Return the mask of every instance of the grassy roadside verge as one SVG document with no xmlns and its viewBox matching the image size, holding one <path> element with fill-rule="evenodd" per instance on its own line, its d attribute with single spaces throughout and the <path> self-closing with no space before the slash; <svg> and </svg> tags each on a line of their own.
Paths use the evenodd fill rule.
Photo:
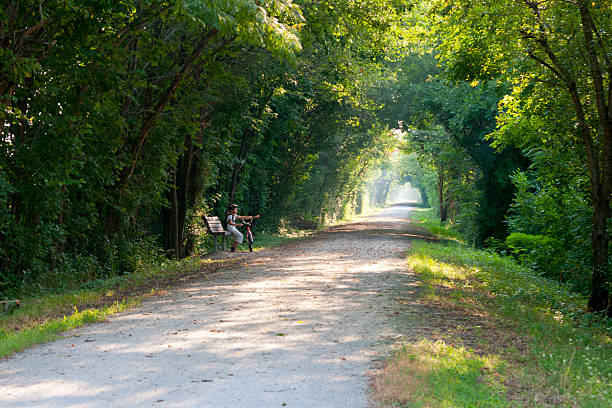
<svg viewBox="0 0 612 408">
<path fill-rule="evenodd" d="M 86 324 L 103 321 L 112 315 L 138 304 L 147 297 L 163 294 L 170 287 L 192 279 L 206 279 L 206 276 L 223 267 L 239 264 L 243 257 L 239 255 L 214 259 L 193 257 L 178 261 L 168 261 L 153 267 L 145 267 L 134 273 L 89 283 L 87 288 L 21 299 L 21 307 L 8 313 L 0 313 L 0 358 L 4 358 L 34 345 L 56 339 L 61 333 Z M 280 245 L 292 240 L 301 238 L 307 234 L 296 234 L 289 236 L 258 234 L 254 247 L 255 251 Z"/>
<path fill-rule="evenodd" d="M 612 407 L 612 328 L 598 316 L 583 314 L 587 300 L 558 283 L 535 275 L 512 260 L 487 251 L 473 249 L 458 242 L 445 240 L 437 242 L 413 241 L 407 260 L 409 268 L 417 274 L 419 281 L 418 299 L 410 306 L 419 308 L 419 319 L 411 318 L 414 326 L 422 325 L 422 330 L 397 345 L 395 354 L 375 381 L 374 392 L 382 407 Z M 448 233 L 437 234 L 446 238 Z"/>
</svg>

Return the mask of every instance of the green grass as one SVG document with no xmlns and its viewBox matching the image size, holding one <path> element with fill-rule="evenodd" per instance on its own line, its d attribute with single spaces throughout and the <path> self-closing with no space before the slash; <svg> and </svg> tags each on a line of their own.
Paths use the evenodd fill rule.
<svg viewBox="0 0 612 408">
<path fill-rule="evenodd" d="M 124 310 L 140 302 L 144 297 L 163 293 L 165 289 L 190 278 L 201 278 L 201 274 L 216 270 L 241 258 L 215 259 L 206 259 L 198 257 L 193 257 L 178 261 L 166 261 L 159 265 L 142 266 L 136 273 L 88 282 L 82 289 L 51 293 L 46 295 L 21 297 L 21 307 L 13 310 L 9 313 L 0 313 L 0 359 L 29 347 L 56 339 L 61 333 L 86 324 L 103 321 L 111 315 Z M 258 234 L 255 238 L 255 249 L 259 250 L 283 244 L 290 240 L 300 238 L 308 234 L 302 233 L 294 233 L 283 236 L 267 234 Z M 243 244 L 242 251 L 247 246 Z"/>
<path fill-rule="evenodd" d="M 612 406 L 612 322 L 600 315 L 585 313 L 587 298 L 558 282 L 541 277 L 528 268 L 517 264 L 513 259 L 488 251 L 471 248 L 460 242 L 461 238 L 433 219 L 430 210 L 415 208 L 410 217 L 441 241 L 437 242 L 413 241 L 407 259 L 408 265 L 418 276 L 420 288 L 418 301 L 423 307 L 414 323 L 425 323 L 431 330 L 397 346 L 397 351 L 376 381 L 374 389 L 383 407 L 578 407 L 595 408 Z"/>
<path fill-rule="evenodd" d="M 498 371 L 503 364 L 494 357 L 488 357 L 479 356 L 470 350 L 445 344 L 443 342 L 429 343 L 425 342 L 418 349 L 425 352 L 413 355 L 434 367 L 428 373 L 425 379 L 424 386 L 420 391 L 422 396 L 417 395 L 415 406 L 428 406 L 433 402 L 438 406 L 458 406 L 505 407 L 509 405 L 503 395 L 504 388 L 497 377 L 489 376 L 484 380 L 483 373 L 484 369 Z M 428 397 L 424 397 L 426 389 Z"/>
<path fill-rule="evenodd" d="M 440 239 L 452 240 L 459 242 L 463 242 L 462 237 L 456 232 L 452 230 L 451 226 L 445 223 L 441 223 L 437 217 L 434 214 L 431 208 L 411 208 L 410 218 L 419 224 L 431 234 Z"/>
<path fill-rule="evenodd" d="M 482 330 L 471 330 L 469 338 L 481 336 L 480 342 L 500 342 L 489 347 L 495 353 L 484 357 L 476 355 L 473 351 L 456 345 L 461 343 L 460 335 L 450 332 L 446 342 L 436 346 L 442 351 L 432 352 L 432 343 L 424 340 L 414 344 L 405 344 L 393 361 L 393 365 L 410 365 L 410 361 L 427 360 L 427 367 L 417 376 L 424 385 L 402 401 L 390 401 L 388 406 L 418 407 L 423 406 L 462 407 L 472 406 L 501 407 L 509 406 L 602 407 L 612 406 L 612 339 L 610 325 L 599 316 L 584 314 L 586 299 L 558 283 L 535 275 L 528 269 L 518 265 L 512 260 L 488 251 L 478 250 L 456 243 L 429 243 L 414 241 L 408 257 L 408 266 L 418 274 L 422 295 L 430 304 L 453 311 L 491 316 L 497 325 L 487 337 Z"/>
<path fill-rule="evenodd" d="M 61 318 L 51 319 L 43 323 L 17 331 L 4 329 L 0 330 L 0 357 L 5 357 L 34 345 L 56 339 L 63 332 L 91 323 L 104 321 L 108 316 L 121 311 L 136 303 L 135 301 L 127 302 L 117 302 L 113 305 L 82 311 L 75 310 L 72 314 Z"/>
<path fill-rule="evenodd" d="M 384 406 L 417 408 L 426 407 L 511 407 L 512 403 L 505 398 L 505 387 L 501 381 L 505 363 L 495 356 L 481 356 L 466 348 L 453 346 L 440 341 L 422 340 L 411 344 L 404 344 L 396 350 L 393 360 L 385 369 L 385 376 L 377 381 L 376 388 Z"/>
</svg>

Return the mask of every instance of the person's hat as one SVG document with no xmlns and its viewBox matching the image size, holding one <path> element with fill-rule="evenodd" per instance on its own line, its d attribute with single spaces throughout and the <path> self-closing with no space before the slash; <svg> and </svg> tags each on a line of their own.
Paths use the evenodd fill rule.
<svg viewBox="0 0 612 408">
<path fill-rule="evenodd" d="M 231 204 L 227 207 L 230 209 L 236 208 L 239 207 L 235 204 Z"/>
</svg>

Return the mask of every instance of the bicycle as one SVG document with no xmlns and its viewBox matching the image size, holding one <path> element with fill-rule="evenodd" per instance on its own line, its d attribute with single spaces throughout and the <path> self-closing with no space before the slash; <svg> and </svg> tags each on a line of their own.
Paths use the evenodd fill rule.
<svg viewBox="0 0 612 408">
<path fill-rule="evenodd" d="M 245 225 L 246 231 L 245 235 L 249 248 L 250 252 L 253 252 L 252 245 L 254 241 L 253 236 L 251 229 L 251 227 L 253 223 L 255 218 L 254 218 L 249 222 L 243 221 L 244 227 Z"/>
</svg>

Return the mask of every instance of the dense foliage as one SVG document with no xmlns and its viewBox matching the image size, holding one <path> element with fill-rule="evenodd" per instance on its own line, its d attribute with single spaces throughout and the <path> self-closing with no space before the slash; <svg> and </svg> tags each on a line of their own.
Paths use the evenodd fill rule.
<svg viewBox="0 0 612 408">
<path fill-rule="evenodd" d="M 612 186 L 612 66 L 610 58 L 612 9 L 609 2 L 567 1 L 483 1 L 438 0 L 417 2 L 407 21 L 419 28 L 411 41 L 416 51 L 403 60 L 392 100 L 398 107 L 389 116 L 394 120 L 403 120 L 408 129 L 407 150 L 414 153 L 437 181 L 436 208 L 442 220 L 447 218 L 477 243 L 487 242 L 499 250 L 515 253 L 522 260 L 536 266 L 538 272 L 567 281 L 590 293 L 589 306 L 590 310 L 612 312 L 608 227 Z M 435 69 L 427 60 L 436 57 Z M 467 227 L 472 219 L 476 227 Z"/>
<path fill-rule="evenodd" d="M 384 201 L 394 185 L 410 181 L 439 215 L 475 245 L 488 245 L 535 266 L 540 273 L 565 281 L 590 294 L 589 309 L 611 313 L 611 269 L 608 232 L 612 186 L 612 66 L 610 60 L 610 2 L 565 1 L 369 0 L 229 0 L 128 0 L 120 2 L 10 0 L 0 10 L 0 293 L 80 284 L 96 278 L 129 272 L 158 255 L 184 259 L 206 245 L 201 217 L 211 214 L 222 216 L 228 203 L 238 202 L 242 213 L 261 213 L 261 227 L 278 230 L 298 219 L 320 224 Z"/>
<path fill-rule="evenodd" d="M 9 1 L 0 7 L 0 272 L 0 293 L 76 285 L 94 278 L 130 272 L 161 250 L 177 259 L 197 251 L 203 214 L 221 215 L 230 201 L 242 204 L 241 212 L 262 213 L 263 225 L 278 226 L 284 216 L 297 212 L 317 220 L 338 216 L 361 188 L 363 176 L 389 150 L 390 133 L 375 121 L 374 104 L 365 93 L 368 81 L 376 81 L 385 52 L 383 45 L 392 34 L 394 9 L 391 1 L 312 2 L 284 0 L 236 0 L 228 1 L 131 0 L 119 2 Z"/>
<path fill-rule="evenodd" d="M 423 54 L 411 54 L 393 65 L 398 77 L 380 91 L 386 106 L 380 113 L 391 125 L 400 123 L 405 137 L 404 151 L 415 154 L 422 167 L 435 173 L 428 183 L 417 176 L 411 178 L 423 195 L 434 198 L 430 203 L 437 211 L 442 221 L 451 220 L 462 233 L 475 243 L 481 244 L 489 237 L 503 238 L 506 234 L 505 216 L 513 197 L 513 189 L 510 176 L 516 169 L 525 165 L 526 161 L 517 149 L 509 148 L 497 151 L 485 137 L 495 129 L 497 105 L 506 88 L 493 82 L 479 84 L 453 83 L 444 78 L 441 69 L 436 65 L 433 51 Z"/>
</svg>

